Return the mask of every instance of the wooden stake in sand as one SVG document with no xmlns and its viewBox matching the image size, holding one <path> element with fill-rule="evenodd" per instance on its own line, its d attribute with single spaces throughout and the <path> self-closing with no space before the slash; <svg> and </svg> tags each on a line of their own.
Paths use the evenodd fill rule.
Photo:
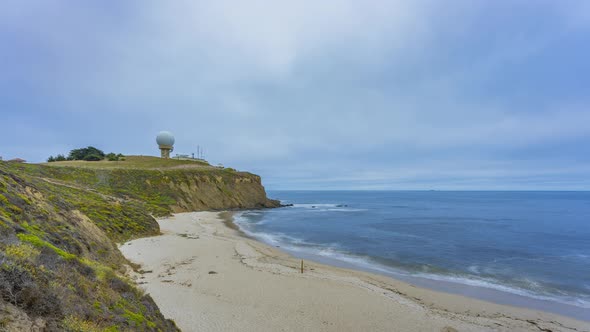
<svg viewBox="0 0 590 332">
<path fill-rule="evenodd" d="M 304 269 L 303 260 L 301 260 L 301 261 L 301 272 L 302 274 Z"/>
</svg>

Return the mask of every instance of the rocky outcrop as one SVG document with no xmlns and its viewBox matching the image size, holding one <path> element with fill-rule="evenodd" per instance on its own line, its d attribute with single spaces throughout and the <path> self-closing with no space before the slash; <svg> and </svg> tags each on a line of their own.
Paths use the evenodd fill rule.
<svg viewBox="0 0 590 332">
<path fill-rule="evenodd" d="M 225 176 L 215 174 L 207 175 L 190 174 L 186 177 L 180 179 L 171 177 L 168 185 L 171 192 L 171 196 L 176 200 L 175 204 L 171 205 L 172 212 L 183 212 L 203 210 L 246 209 L 269 208 L 280 206 L 280 202 L 275 200 L 268 199 L 265 191 L 258 176 L 246 173 L 237 173 L 232 175 L 222 174 Z"/>
</svg>

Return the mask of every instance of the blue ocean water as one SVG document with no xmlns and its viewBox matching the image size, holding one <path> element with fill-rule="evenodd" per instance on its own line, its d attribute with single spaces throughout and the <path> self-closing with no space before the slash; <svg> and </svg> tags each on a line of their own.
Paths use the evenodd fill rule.
<svg viewBox="0 0 590 332">
<path fill-rule="evenodd" d="M 494 301 L 522 305 L 541 301 L 546 304 L 530 306 L 566 314 L 570 311 L 572 316 L 590 319 L 590 192 L 533 192 L 369 191 L 270 191 L 269 196 L 294 205 L 286 208 L 242 212 L 235 217 L 236 223 L 244 232 L 299 256 L 326 262 L 339 262 L 347 266 L 388 274 L 415 283 L 459 293 L 487 294 L 490 290 L 498 292 L 483 298 Z M 507 301 L 497 294 L 509 294 L 532 301 Z M 481 291 L 470 292 L 466 290 L 475 288 Z"/>
</svg>

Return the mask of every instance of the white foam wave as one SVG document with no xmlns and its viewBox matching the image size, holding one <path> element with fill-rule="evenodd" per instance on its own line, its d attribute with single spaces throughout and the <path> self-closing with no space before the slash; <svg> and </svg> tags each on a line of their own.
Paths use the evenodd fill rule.
<svg viewBox="0 0 590 332">
<path fill-rule="evenodd" d="M 491 289 L 540 300 L 552 301 L 564 304 L 577 306 L 583 308 L 590 309 L 590 299 L 587 300 L 582 298 L 565 295 L 546 295 L 533 292 L 529 290 L 513 286 L 504 285 L 493 279 L 475 278 L 466 276 L 452 275 L 440 275 L 428 273 L 418 273 L 416 276 L 432 280 L 457 283 L 477 287 Z M 540 288 L 539 284 L 535 282 L 531 283 L 531 288 Z"/>
<path fill-rule="evenodd" d="M 480 267 L 476 265 L 472 265 L 468 267 L 468 270 L 473 273 L 476 274 L 480 274 Z"/>
<path fill-rule="evenodd" d="M 572 259 L 581 261 L 585 262 L 590 261 L 590 255 L 579 253 L 575 253 L 573 254 L 565 255 L 561 256 L 561 258 Z"/>
<path fill-rule="evenodd" d="M 367 257 L 356 256 L 340 252 L 332 248 L 320 249 L 316 254 L 320 256 L 327 257 L 355 265 L 360 268 L 395 276 L 416 277 L 477 287 L 491 289 L 517 295 L 541 300 L 552 301 L 564 304 L 590 309 L 590 298 L 584 299 L 578 297 L 570 296 L 566 294 L 558 295 L 549 294 L 547 295 L 514 286 L 505 285 L 496 280 L 462 275 L 447 275 L 424 272 L 415 273 L 383 265 L 376 262 Z M 532 289 L 542 291 L 541 285 L 535 281 L 529 280 L 527 282 Z"/>
<path fill-rule="evenodd" d="M 309 204 L 294 204 L 292 208 L 299 208 L 308 209 L 309 211 L 320 212 L 356 212 L 367 211 L 367 209 L 350 208 L 345 204 L 329 204 L 325 203 L 313 204 Z"/>
<path fill-rule="evenodd" d="M 257 239 L 265 243 L 275 246 L 280 246 L 286 244 L 291 244 L 295 246 L 300 245 L 306 245 L 306 242 L 304 240 L 281 233 L 276 233 L 272 234 L 270 233 L 254 232 L 252 223 L 248 222 L 246 217 L 244 215 L 245 211 L 234 215 L 234 222 L 240 229 L 243 232 L 247 235 Z M 260 223 L 256 223 L 257 226 L 263 224 L 259 222 Z"/>
<path fill-rule="evenodd" d="M 326 210 L 326 211 L 339 212 L 358 212 L 367 211 L 367 209 L 363 209 L 349 208 L 331 208 Z"/>
<path fill-rule="evenodd" d="M 417 277 L 432 280 L 461 284 L 470 286 L 490 289 L 540 300 L 552 301 L 564 304 L 577 306 L 583 308 L 590 309 L 590 299 L 564 295 L 542 294 L 542 286 L 532 280 L 527 281 L 531 288 L 540 291 L 536 292 L 515 286 L 502 284 L 500 281 L 489 278 L 454 274 L 437 274 L 429 272 L 413 272 L 384 265 L 373 260 L 369 257 L 351 254 L 343 251 L 337 243 L 320 245 L 313 243 L 307 242 L 302 239 L 279 233 L 272 234 L 253 231 L 251 223 L 248 223 L 242 212 L 234 215 L 234 222 L 246 234 L 263 242 L 289 251 L 302 253 L 314 256 L 322 257 L 350 264 L 359 268 L 392 276 Z M 478 274 L 480 267 L 474 265 L 467 268 L 470 272 Z M 521 280 L 526 283 L 526 280 Z"/>
<path fill-rule="evenodd" d="M 250 217 L 254 216 L 258 216 L 262 215 L 262 212 L 250 211 L 240 211 L 242 212 L 238 212 L 233 215 L 233 223 L 241 227 L 251 228 L 255 225 L 258 226 L 263 225 L 267 223 L 267 220 L 263 219 L 255 221 L 257 222 L 252 222 Z"/>
<path fill-rule="evenodd" d="M 300 208 L 333 208 L 343 206 L 340 204 L 328 204 L 323 203 L 319 204 L 294 204 L 293 207 Z"/>
</svg>

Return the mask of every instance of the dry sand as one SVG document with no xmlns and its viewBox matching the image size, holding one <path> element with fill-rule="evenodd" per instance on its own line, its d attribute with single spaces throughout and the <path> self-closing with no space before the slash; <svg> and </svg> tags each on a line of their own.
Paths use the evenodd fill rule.
<svg viewBox="0 0 590 332">
<path fill-rule="evenodd" d="M 557 315 L 495 304 L 420 288 L 387 277 L 306 262 L 303 275 L 299 269 L 300 261 L 274 248 L 240 235 L 238 231 L 227 226 L 227 215 L 211 212 L 182 213 L 159 221 L 163 235 L 135 240 L 122 245 L 120 249 L 128 259 L 141 265 L 141 271 L 132 273 L 132 277 L 152 296 L 165 316 L 174 320 L 183 331 L 448 331 L 590 331 L 590 324 Z"/>
</svg>

